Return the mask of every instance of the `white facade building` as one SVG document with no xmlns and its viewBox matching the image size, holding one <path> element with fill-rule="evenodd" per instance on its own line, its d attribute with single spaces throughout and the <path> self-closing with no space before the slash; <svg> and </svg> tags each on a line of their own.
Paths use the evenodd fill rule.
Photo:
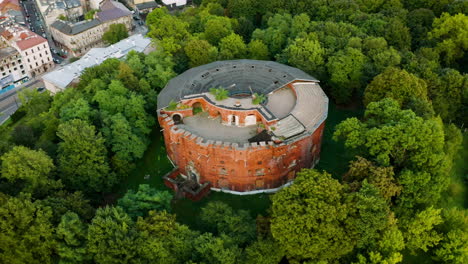
<svg viewBox="0 0 468 264">
<path fill-rule="evenodd" d="M 187 4 L 187 0 L 162 0 L 162 1 L 165 5 L 172 6 L 183 6 Z"/>
<path fill-rule="evenodd" d="M 54 67 L 49 45 L 46 39 L 24 27 L 13 25 L 5 28 L 1 34 L 2 46 L 10 46 L 16 49 L 22 58 L 22 63 L 25 67 L 29 77 L 34 77 L 47 71 Z"/>
<path fill-rule="evenodd" d="M 23 82 L 28 80 L 28 75 L 25 67 L 23 63 L 22 58 L 18 51 L 12 47 L 5 47 L 0 49 L 0 89 L 4 89 L 10 87 L 15 87 Z"/>
</svg>

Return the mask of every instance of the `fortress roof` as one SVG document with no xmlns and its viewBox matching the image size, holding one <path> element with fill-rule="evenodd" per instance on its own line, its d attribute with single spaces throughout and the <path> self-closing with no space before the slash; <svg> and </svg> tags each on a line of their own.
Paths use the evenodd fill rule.
<svg viewBox="0 0 468 264">
<path fill-rule="evenodd" d="M 293 81 L 298 80 L 311 81 L 318 82 L 318 80 L 299 69 L 275 62 L 243 59 L 244 60 L 217 61 L 190 69 L 170 80 L 166 86 L 160 93 L 158 97 L 158 110 L 167 107 L 171 101 L 179 101 L 185 97 L 209 92 L 210 88 L 222 87 L 228 90 L 231 94 L 242 93 L 250 93 L 250 89 L 259 94 L 267 94 L 276 90 Z"/>
</svg>

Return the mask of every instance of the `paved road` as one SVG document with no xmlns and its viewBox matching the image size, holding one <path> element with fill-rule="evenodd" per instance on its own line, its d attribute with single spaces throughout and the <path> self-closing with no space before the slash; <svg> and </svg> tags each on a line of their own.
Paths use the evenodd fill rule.
<svg viewBox="0 0 468 264">
<path fill-rule="evenodd" d="M 39 80 L 33 80 L 20 87 L 18 87 L 0 95 L 0 125 L 4 123 L 19 107 L 21 105 L 20 101 L 18 97 L 18 92 L 27 89 L 35 89 L 39 87 L 43 87 L 43 82 Z"/>
</svg>

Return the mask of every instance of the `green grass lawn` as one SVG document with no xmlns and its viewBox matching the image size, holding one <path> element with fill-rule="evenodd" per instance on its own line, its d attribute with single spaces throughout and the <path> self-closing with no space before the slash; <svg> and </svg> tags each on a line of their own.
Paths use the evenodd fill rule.
<svg viewBox="0 0 468 264">
<path fill-rule="evenodd" d="M 172 208 L 177 217 L 178 222 L 188 225 L 193 228 L 201 229 L 199 218 L 200 209 L 210 201 L 221 201 L 236 209 L 248 210 L 253 218 L 259 214 L 266 215 L 267 211 L 270 206 L 270 195 L 264 194 L 239 196 L 225 193 L 211 192 L 209 196 L 197 202 L 185 199 L 174 201 Z M 129 189 L 137 189 L 139 184 L 148 184 L 160 190 L 169 190 L 163 183 L 162 177 L 173 168 L 166 155 L 162 134 L 159 127 L 155 127 L 151 135 L 153 140 L 142 159 L 136 164 L 136 168 L 132 171 L 130 175 L 121 185 L 118 193 L 120 197 Z M 329 107 L 329 115 L 327 119 L 322 148 L 321 160 L 317 167 L 319 169 L 326 170 L 333 174 L 335 178 L 340 178 L 343 173 L 347 170 L 347 163 L 352 157 L 345 154 L 343 143 L 335 143 L 331 138 L 336 124 L 349 117 L 360 116 L 362 112 L 360 111 L 344 109 L 338 109 L 332 102 Z M 150 178 L 146 180 L 144 175 L 150 175 Z"/>
</svg>

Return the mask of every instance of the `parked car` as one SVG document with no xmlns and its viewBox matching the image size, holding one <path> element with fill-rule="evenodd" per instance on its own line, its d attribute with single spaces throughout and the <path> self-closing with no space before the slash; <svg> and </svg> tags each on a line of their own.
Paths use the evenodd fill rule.
<svg viewBox="0 0 468 264">
<path fill-rule="evenodd" d="M 46 91 L 45 90 L 45 87 L 38 87 L 36 90 L 41 93 L 42 92 Z"/>
</svg>

